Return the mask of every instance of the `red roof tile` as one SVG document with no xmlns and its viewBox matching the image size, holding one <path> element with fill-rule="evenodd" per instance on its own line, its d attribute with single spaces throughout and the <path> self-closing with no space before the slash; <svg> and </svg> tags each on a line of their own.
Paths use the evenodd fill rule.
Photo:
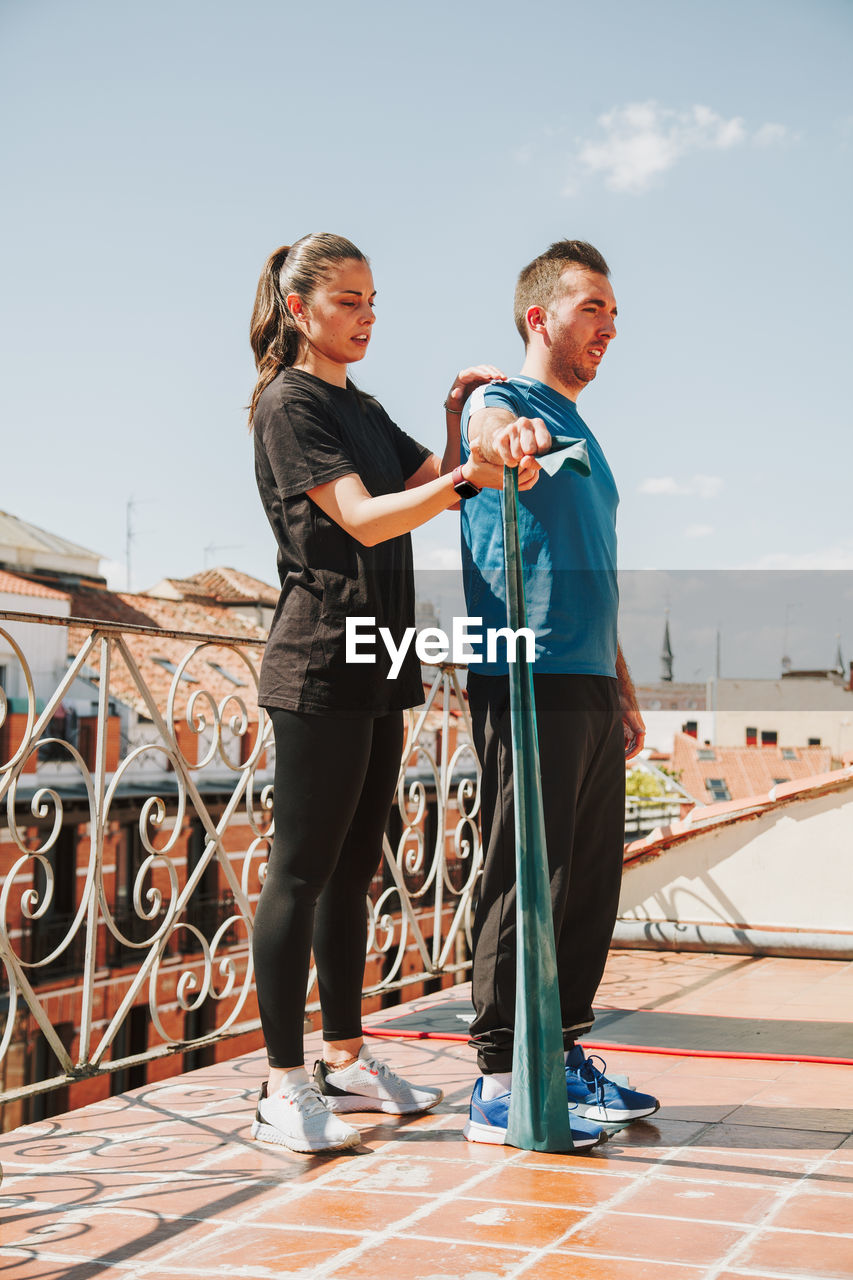
<svg viewBox="0 0 853 1280">
<path fill-rule="evenodd" d="M 265 641 L 266 631 L 223 605 L 182 600 L 174 601 L 83 587 L 71 593 L 72 617 L 203 635 L 219 635 L 234 640 Z M 231 646 L 204 646 L 191 661 L 185 674 L 193 679 L 178 679 L 175 690 L 174 715 L 183 718 L 194 691 L 205 689 L 218 706 L 232 698 L 231 708 L 225 707 L 225 715 L 234 715 L 233 697 L 240 697 L 252 718 L 257 716 L 256 682 L 239 653 L 247 658 L 256 672 L 259 668 L 262 650 L 258 644 L 235 652 Z M 191 641 L 166 635 L 151 636 L 128 633 L 123 638 L 161 713 L 165 714 L 177 668 L 193 646 Z M 120 657 L 116 657 L 111 669 L 110 686 L 112 696 L 146 716 L 151 713 L 131 673 Z M 77 653 L 91 630 L 83 625 L 69 626 L 69 652 Z M 97 672 L 101 661 L 97 649 L 89 656 L 88 667 Z M 201 709 L 209 723 L 210 714 L 202 699 Z"/>
<path fill-rule="evenodd" d="M 185 589 L 188 593 L 203 594 L 208 598 L 223 603 L 261 603 L 276 607 L 280 593 L 278 588 L 235 569 L 226 567 L 218 567 L 196 573 L 183 580 L 170 579 L 176 587 Z"/>
<path fill-rule="evenodd" d="M 766 793 L 709 805 L 698 805 L 682 820 L 664 828 L 657 828 L 647 836 L 626 846 L 624 853 L 624 862 L 640 861 L 659 855 L 667 848 L 714 828 L 757 818 L 766 811 L 853 787 L 853 767 L 830 771 L 794 782 L 778 785 Z"/>
<path fill-rule="evenodd" d="M 67 592 L 47 587 L 39 583 L 16 575 L 0 569 L 0 593 L 67 601 L 69 597 Z"/>
<path fill-rule="evenodd" d="M 672 755 L 672 767 L 684 788 L 700 803 L 711 795 L 706 783 L 709 779 L 720 779 L 726 782 L 732 800 L 768 793 L 778 779 L 793 782 L 825 773 L 831 769 L 832 753 L 828 747 L 802 747 L 788 748 L 784 744 L 776 746 L 734 747 L 705 746 L 689 735 L 676 734 Z M 713 752 L 714 758 L 709 760 L 699 758 L 703 752 Z M 784 758 L 782 752 L 795 751 L 795 758 Z"/>
</svg>

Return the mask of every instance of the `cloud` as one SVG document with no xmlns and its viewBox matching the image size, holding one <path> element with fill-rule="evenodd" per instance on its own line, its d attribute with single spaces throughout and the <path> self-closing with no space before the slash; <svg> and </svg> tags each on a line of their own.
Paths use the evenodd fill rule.
<svg viewBox="0 0 853 1280">
<path fill-rule="evenodd" d="M 698 539 L 710 536 L 715 532 L 713 526 L 705 524 L 693 524 L 685 528 L 684 532 L 684 536 L 689 539 Z"/>
<path fill-rule="evenodd" d="M 462 570 L 461 553 L 457 545 L 449 547 L 445 546 L 435 546 L 424 548 L 416 546 L 414 550 L 414 563 L 417 570 Z"/>
<path fill-rule="evenodd" d="M 576 162 L 589 173 L 602 175 L 606 186 L 613 190 L 634 193 L 644 191 L 657 176 L 668 170 L 689 153 L 704 150 L 729 150 L 750 141 L 759 146 L 771 146 L 787 140 L 790 135 L 785 126 L 769 122 L 750 132 L 741 117 L 726 118 L 707 106 L 697 104 L 683 111 L 665 107 L 653 100 L 614 108 L 597 119 L 604 137 L 581 142 L 576 155 Z"/>
<path fill-rule="evenodd" d="M 693 496 L 705 499 L 716 498 L 723 486 L 722 477 L 699 474 L 681 482 L 672 476 L 649 477 L 643 480 L 638 487 L 639 493 L 656 496 Z"/>
<path fill-rule="evenodd" d="M 743 567 L 751 569 L 770 570 L 805 571 L 822 570 L 826 571 L 853 570 L 853 541 L 848 540 L 815 550 L 809 551 L 769 553 Z"/>
<path fill-rule="evenodd" d="M 790 140 L 793 136 L 785 126 L 777 123 L 765 123 L 756 130 L 752 138 L 753 144 L 760 147 L 775 145 Z"/>
</svg>

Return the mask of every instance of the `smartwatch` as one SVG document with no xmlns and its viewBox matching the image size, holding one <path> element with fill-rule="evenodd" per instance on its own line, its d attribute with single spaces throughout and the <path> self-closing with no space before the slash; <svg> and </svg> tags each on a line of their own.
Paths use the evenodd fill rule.
<svg viewBox="0 0 853 1280">
<path fill-rule="evenodd" d="M 455 468 L 452 474 L 453 487 L 455 492 L 460 498 L 469 499 L 479 495 L 481 491 L 475 484 L 464 477 L 461 464 Z"/>
</svg>

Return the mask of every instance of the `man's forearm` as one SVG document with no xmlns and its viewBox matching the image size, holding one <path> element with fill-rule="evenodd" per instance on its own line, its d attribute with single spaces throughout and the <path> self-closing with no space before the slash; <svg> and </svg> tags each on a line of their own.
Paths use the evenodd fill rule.
<svg viewBox="0 0 853 1280">
<path fill-rule="evenodd" d="M 484 460 L 495 465 L 503 465 L 502 459 L 495 448 L 494 441 L 497 433 L 515 420 L 515 415 L 509 410 L 498 408 L 488 408 L 478 411 L 470 417 L 468 433 L 469 444 L 477 446 Z"/>
</svg>

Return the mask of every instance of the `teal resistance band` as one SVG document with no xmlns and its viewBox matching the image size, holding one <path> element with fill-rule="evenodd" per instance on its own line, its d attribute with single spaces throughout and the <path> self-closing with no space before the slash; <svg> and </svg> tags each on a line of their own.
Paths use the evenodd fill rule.
<svg viewBox="0 0 853 1280">
<path fill-rule="evenodd" d="M 517 647 L 517 661 L 509 663 L 513 764 L 515 797 L 517 973 L 512 1085 L 506 1140 L 510 1145 L 526 1150 L 559 1152 L 572 1149 L 567 1098 L 561 1016 L 542 797 L 532 673 L 523 644 Z M 504 468 L 503 517 L 508 624 L 514 630 L 527 625 L 517 512 L 517 468 Z"/>
<path fill-rule="evenodd" d="M 517 661 L 509 664 L 515 809 L 517 952 L 517 978 L 512 1083 L 506 1143 L 527 1150 L 558 1152 L 573 1149 L 568 1110 L 562 1025 L 544 821 L 532 672 L 523 645 L 517 646 Z M 518 469 L 505 467 L 502 497 L 508 622 L 513 631 L 526 626 L 526 609 L 518 527 Z M 550 452 L 537 459 L 549 476 L 565 467 L 586 478 L 591 472 L 585 440 L 554 436 Z"/>
</svg>

